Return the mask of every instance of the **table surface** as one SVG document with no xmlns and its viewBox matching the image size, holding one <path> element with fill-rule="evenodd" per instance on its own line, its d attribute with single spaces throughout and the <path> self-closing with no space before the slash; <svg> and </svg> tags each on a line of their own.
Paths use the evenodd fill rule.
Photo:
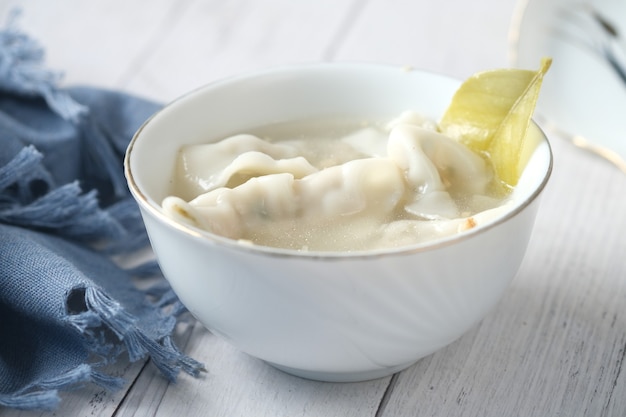
<svg viewBox="0 0 626 417">
<path fill-rule="evenodd" d="M 525 261 L 501 302 L 481 323 L 455 342 L 394 376 L 360 383 L 321 383 L 290 376 L 242 353 L 193 322 L 179 328 L 177 338 L 184 351 L 207 365 L 208 372 L 198 379 L 183 374 L 176 384 L 168 384 L 150 363 L 121 364 L 113 371 L 129 380 L 123 390 L 111 394 L 91 385 L 62 395 L 63 401 L 57 412 L 23 412 L 0 408 L 1 416 L 170 416 L 183 413 L 188 416 L 377 416 L 626 416 L 626 372 L 622 372 L 626 351 L 626 176 L 607 162 L 580 149 L 562 137 L 548 131 L 555 155 L 554 172 L 544 195 Z M 153 0 L 146 2 L 123 0 L 0 0 L 0 17 L 16 4 L 23 10 L 20 26 L 46 46 L 48 66 L 65 72 L 65 85 L 85 84 L 122 90 L 164 102 L 218 78 L 283 64 L 326 61 L 368 61 L 421 68 L 463 78 L 478 70 L 510 65 L 508 30 L 519 6 L 514 0 L 402 0 L 264 0 Z"/>
</svg>

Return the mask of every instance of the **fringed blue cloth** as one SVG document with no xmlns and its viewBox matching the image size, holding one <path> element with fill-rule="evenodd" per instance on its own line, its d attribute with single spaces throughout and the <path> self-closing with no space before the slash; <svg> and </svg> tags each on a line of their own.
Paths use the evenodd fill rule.
<svg viewBox="0 0 626 417">
<path fill-rule="evenodd" d="M 137 208 L 126 187 L 122 165 L 124 150 L 139 125 L 159 108 L 158 104 L 122 93 L 93 88 L 58 89 L 60 75 L 43 68 L 43 50 L 37 43 L 19 31 L 13 17 L 0 33 L 0 406 L 24 409 L 54 409 L 60 402 L 59 391 L 85 383 L 93 383 L 108 389 L 120 388 L 125 381 L 106 374 L 105 368 L 125 354 L 133 361 L 148 357 L 168 379 L 173 381 L 181 370 L 195 376 L 203 369 L 203 365 L 180 352 L 171 339 L 180 314 L 184 309 L 161 277 L 155 286 L 140 291 L 133 283 L 134 277 L 159 275 L 157 263 L 142 264 L 130 270 L 124 269 L 113 261 L 115 255 L 131 253 L 147 246 L 148 240 Z"/>
</svg>

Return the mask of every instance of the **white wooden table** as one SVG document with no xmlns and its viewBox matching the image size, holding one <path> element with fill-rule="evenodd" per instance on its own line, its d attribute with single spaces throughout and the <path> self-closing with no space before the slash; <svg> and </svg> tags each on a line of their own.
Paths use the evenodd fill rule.
<svg viewBox="0 0 626 417">
<path fill-rule="evenodd" d="M 168 384 L 149 362 L 117 367 L 116 372 L 130 381 L 122 391 L 110 394 L 92 386 L 62 395 L 63 405 L 55 413 L 21 412 L 0 408 L 2 417 L 31 416 L 293 416 L 389 417 L 396 416 L 626 416 L 626 318 L 626 176 L 611 165 L 575 147 L 561 137 L 551 134 L 555 157 L 554 173 L 543 199 L 530 247 L 520 272 L 495 310 L 461 339 L 395 376 L 367 382 L 338 384 L 314 382 L 289 376 L 241 353 L 194 323 L 180 329 L 179 342 L 186 353 L 207 364 L 208 372 L 198 380 L 182 374 L 177 384 Z M 281 64 L 323 61 L 372 61 L 428 69 L 463 78 L 479 70 L 509 65 L 507 33 L 516 7 L 515 0 L 269 0 L 265 1 L 245 0 L 0 0 L 0 16 L 5 16 L 12 5 L 23 7 L 21 26 L 46 46 L 49 66 L 66 72 L 65 84 L 85 84 L 120 89 L 163 102 L 217 78 Z"/>
</svg>

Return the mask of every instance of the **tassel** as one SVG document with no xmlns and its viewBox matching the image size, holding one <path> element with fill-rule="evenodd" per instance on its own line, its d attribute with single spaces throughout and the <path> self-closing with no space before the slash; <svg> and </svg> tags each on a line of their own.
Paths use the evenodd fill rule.
<svg viewBox="0 0 626 417">
<path fill-rule="evenodd" d="M 44 229 L 55 232 L 60 235 L 74 238 L 84 241 L 107 239 L 118 239 L 125 234 L 124 228 L 105 212 L 99 209 L 98 202 L 95 191 L 80 195 L 82 191 L 76 181 L 55 189 L 27 205 L 8 208 L 0 211 L 0 221 L 23 227 Z"/>
<path fill-rule="evenodd" d="M 0 200 L 0 211 L 11 204 L 23 204 L 31 201 L 51 188 L 54 181 L 42 165 L 43 155 L 34 146 L 30 145 L 21 149 L 13 158 L 0 167 L 0 190 L 2 198 Z"/>
<path fill-rule="evenodd" d="M 58 390 L 45 390 L 47 391 L 28 392 L 30 393 L 16 395 L 12 394 L 8 396 L 4 395 L 0 395 L 0 405 L 11 408 L 26 410 L 55 410 L 59 405 L 61 400 L 58 394 Z"/>
<path fill-rule="evenodd" d="M 173 351 L 178 353 L 182 358 L 181 363 L 183 371 L 195 377 L 199 376 L 200 372 L 206 372 L 206 368 L 203 364 L 188 356 L 182 354 L 177 347 L 173 342 L 172 338 L 168 336 L 169 337 L 164 338 L 163 343 L 164 345 Z"/>
<path fill-rule="evenodd" d="M 67 372 L 44 381 L 40 383 L 35 387 L 27 387 L 22 390 L 24 394 L 6 396 L 0 395 L 0 405 L 12 408 L 26 410 L 32 409 L 45 410 L 52 410 L 58 407 L 60 403 L 60 399 L 58 391 L 75 385 L 82 382 L 92 382 L 101 387 L 108 390 L 113 391 L 121 389 L 125 382 L 122 378 L 109 376 L 94 370 L 88 365 L 83 364 Z"/>
<path fill-rule="evenodd" d="M 98 315 L 91 311 L 86 311 L 75 314 L 71 314 L 68 318 L 69 322 L 81 333 L 85 333 L 89 331 L 90 328 L 96 328 L 101 323 L 100 319 Z"/>
<path fill-rule="evenodd" d="M 50 108 L 62 118 L 72 121 L 77 121 L 80 115 L 87 112 L 87 108 L 76 102 L 66 93 L 59 91 L 56 87 L 62 77 L 61 73 L 48 70 L 42 66 L 44 59 L 44 50 L 38 43 L 17 29 L 16 23 L 21 11 L 14 8 L 9 14 L 5 29 L 0 32 L 0 88 L 6 91 L 33 97 L 38 96 L 43 97 Z"/>
<path fill-rule="evenodd" d="M 42 162 L 43 155 L 35 149 L 35 147 L 31 145 L 24 148 L 10 161 L 5 165 L 0 167 L 0 191 L 4 190 L 13 184 L 18 182 L 27 173 L 32 170 Z"/>
<path fill-rule="evenodd" d="M 85 291 L 85 300 L 90 311 L 98 314 L 104 326 L 111 330 L 124 344 L 132 363 L 148 355 L 160 371 L 171 381 L 175 381 L 177 373 L 182 369 L 189 373 L 193 374 L 203 367 L 200 363 L 192 360 L 176 349 L 172 349 L 171 344 L 164 345 L 149 337 L 135 325 L 136 319 L 126 312 L 121 305 L 110 298 L 96 288 L 88 287 Z"/>
<path fill-rule="evenodd" d="M 100 208 L 97 192 L 93 190 L 84 194 L 78 182 L 73 182 L 51 190 L 34 200 L 29 184 L 35 180 L 41 180 L 50 188 L 52 183 L 46 176 L 46 172 L 42 165 L 43 156 L 33 145 L 22 148 L 6 165 L 0 167 L 0 189 L 5 200 L 0 200 L 0 221 L 28 228 L 42 229 L 85 242 L 100 243 L 101 250 L 107 254 L 130 253 L 148 246 L 148 239 L 136 203 L 129 198 L 119 202 L 104 210 Z M 154 264 L 149 264 L 136 271 L 145 274 L 151 272 L 158 273 L 158 267 Z M 17 191 L 9 192 L 8 188 L 15 185 Z"/>
<path fill-rule="evenodd" d="M 108 390 L 115 391 L 120 389 L 125 385 L 125 380 L 122 378 L 110 376 L 103 373 L 91 370 L 91 381 L 101 387 Z"/>
<path fill-rule="evenodd" d="M 85 382 L 90 380 L 92 371 L 90 365 L 83 364 L 62 374 L 41 382 L 38 384 L 38 388 L 49 389 L 59 389 L 61 390 L 81 382 Z"/>
</svg>

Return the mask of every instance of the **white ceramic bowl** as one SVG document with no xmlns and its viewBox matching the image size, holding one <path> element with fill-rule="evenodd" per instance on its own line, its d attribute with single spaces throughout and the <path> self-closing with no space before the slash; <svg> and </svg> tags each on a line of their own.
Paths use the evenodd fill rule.
<svg viewBox="0 0 626 417">
<path fill-rule="evenodd" d="M 537 211 L 538 198 L 550 175 L 553 158 L 548 142 L 535 124 L 531 128 L 543 137 L 515 191 L 517 204 L 509 213 L 489 226 L 479 227 L 463 235 L 428 244 L 394 250 L 359 253 L 301 253 L 287 250 L 248 246 L 171 220 L 160 210 L 160 201 L 167 196 L 177 152 L 182 144 L 203 143 L 267 123 L 337 115 L 393 117 L 410 108 L 438 120 L 460 82 L 431 73 L 386 66 L 339 64 L 319 64 L 307 66 L 280 68 L 212 83 L 171 103 L 147 121 L 134 136 L 127 151 L 125 166 L 129 186 L 139 205 L 154 249 L 164 274 L 183 303 L 203 325 L 238 348 L 291 374 L 326 381 L 357 381 L 385 376 L 403 369 L 455 340 L 482 319 L 500 299 L 523 259 Z"/>
</svg>

